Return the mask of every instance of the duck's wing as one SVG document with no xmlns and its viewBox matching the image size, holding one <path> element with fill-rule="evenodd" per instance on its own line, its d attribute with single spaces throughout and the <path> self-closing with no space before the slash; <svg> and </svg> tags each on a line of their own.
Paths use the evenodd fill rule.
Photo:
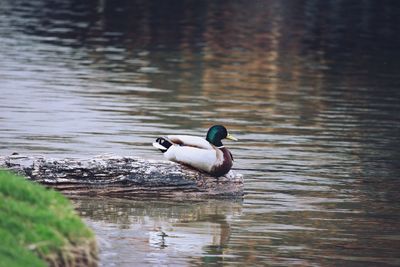
<svg viewBox="0 0 400 267">
<path fill-rule="evenodd" d="M 204 138 L 195 136 L 185 135 L 170 135 L 166 137 L 173 143 L 182 146 L 188 146 L 197 148 L 210 150 L 214 150 L 213 146 L 206 140 Z"/>
<path fill-rule="evenodd" d="M 174 145 L 169 148 L 164 154 L 165 157 L 170 160 L 175 162 L 182 163 L 207 172 L 210 172 L 215 164 L 220 164 L 222 153 L 215 149 L 207 149 L 190 146 L 184 146 Z"/>
</svg>

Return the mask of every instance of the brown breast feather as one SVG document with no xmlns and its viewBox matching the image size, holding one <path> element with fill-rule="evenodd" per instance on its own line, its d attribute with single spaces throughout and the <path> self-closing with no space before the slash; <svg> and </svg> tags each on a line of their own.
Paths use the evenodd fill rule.
<svg viewBox="0 0 400 267">
<path fill-rule="evenodd" d="M 233 164 L 233 159 L 228 149 L 224 147 L 220 148 L 221 149 L 216 148 L 217 152 L 217 162 L 221 162 L 221 164 L 217 165 L 216 165 L 212 168 L 211 173 L 212 175 L 217 177 L 222 176 L 229 172 Z"/>
</svg>

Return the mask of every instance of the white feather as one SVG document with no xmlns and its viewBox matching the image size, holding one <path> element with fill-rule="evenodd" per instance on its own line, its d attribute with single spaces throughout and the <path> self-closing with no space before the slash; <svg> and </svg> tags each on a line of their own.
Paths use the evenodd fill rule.
<svg viewBox="0 0 400 267">
<path fill-rule="evenodd" d="M 164 150 L 168 149 L 166 148 L 157 142 L 153 142 L 152 144 L 155 148 L 163 150 Z"/>
<path fill-rule="evenodd" d="M 183 146 L 192 146 L 210 150 L 214 148 L 213 147 L 208 141 L 201 137 L 185 135 L 170 135 L 166 137 L 174 143 L 182 143 Z"/>
<path fill-rule="evenodd" d="M 212 167 L 216 164 L 217 160 L 217 151 L 214 149 L 202 149 L 194 147 L 186 146 L 172 145 L 163 155 L 169 160 L 186 164 L 207 172 L 210 172 Z"/>
</svg>

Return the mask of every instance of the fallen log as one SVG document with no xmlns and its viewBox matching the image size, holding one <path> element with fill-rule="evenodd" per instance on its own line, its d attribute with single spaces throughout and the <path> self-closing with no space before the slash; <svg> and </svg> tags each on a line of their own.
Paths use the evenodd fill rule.
<svg viewBox="0 0 400 267">
<path fill-rule="evenodd" d="M 70 158 L 58 159 L 46 158 L 42 156 L 25 156 L 17 154 L 4 157 L 0 157 L 0 167 L 14 171 L 32 180 L 61 191 L 65 194 L 76 195 L 101 195 L 133 198 L 147 196 L 153 196 L 173 198 L 234 198 L 243 196 L 243 176 L 232 170 L 224 176 L 216 178 L 185 166 L 167 161 L 148 160 L 134 157 L 125 157 L 109 155 L 98 156 L 90 159 L 78 159 Z"/>
</svg>

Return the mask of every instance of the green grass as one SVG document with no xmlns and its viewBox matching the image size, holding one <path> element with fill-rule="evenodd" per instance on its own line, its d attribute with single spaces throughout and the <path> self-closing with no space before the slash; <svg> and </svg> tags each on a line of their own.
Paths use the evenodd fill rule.
<svg viewBox="0 0 400 267">
<path fill-rule="evenodd" d="M 93 234 L 75 213 L 69 201 L 59 193 L 55 191 L 47 189 L 42 186 L 26 180 L 7 171 L 0 170 L 0 267 L 5 266 L 9 267 L 18 266 L 46 266 L 46 260 L 60 258 L 65 259 L 71 256 L 71 251 L 88 243 L 88 240 L 93 240 Z"/>
</svg>

